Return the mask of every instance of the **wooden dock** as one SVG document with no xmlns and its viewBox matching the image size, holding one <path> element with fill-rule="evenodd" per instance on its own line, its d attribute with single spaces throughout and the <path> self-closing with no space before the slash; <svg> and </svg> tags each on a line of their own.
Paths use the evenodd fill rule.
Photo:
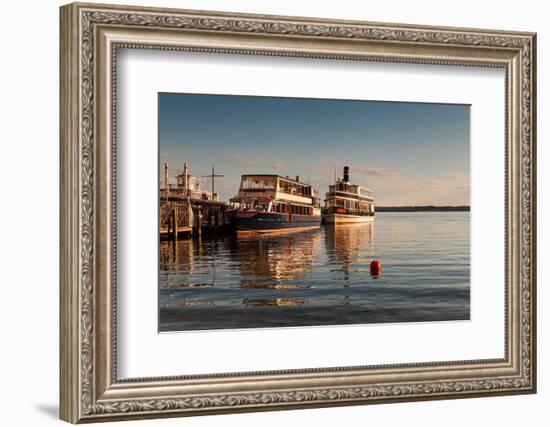
<svg viewBox="0 0 550 427">
<path fill-rule="evenodd" d="M 216 231 L 226 227 L 229 223 L 226 213 L 228 205 L 224 202 L 202 199 L 196 199 L 174 195 L 165 196 L 161 195 L 160 200 L 160 220 L 159 222 L 161 238 L 168 239 L 190 238 L 193 235 L 199 235 L 204 231 Z"/>
</svg>

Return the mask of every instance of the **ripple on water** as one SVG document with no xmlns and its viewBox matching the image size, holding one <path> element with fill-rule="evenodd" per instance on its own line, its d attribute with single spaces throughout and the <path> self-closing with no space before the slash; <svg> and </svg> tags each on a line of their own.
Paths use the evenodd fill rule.
<svg viewBox="0 0 550 427">
<path fill-rule="evenodd" d="M 268 237 L 242 239 L 234 236 L 210 237 L 203 236 L 202 240 L 184 240 L 176 242 L 160 242 L 159 302 L 161 331 L 339 324 L 464 320 L 470 317 L 470 279 L 469 212 L 421 212 L 417 213 L 380 213 L 374 223 L 341 227 L 323 226 L 318 230 Z M 369 275 L 369 265 L 374 258 L 382 261 L 382 275 L 376 279 Z"/>
</svg>

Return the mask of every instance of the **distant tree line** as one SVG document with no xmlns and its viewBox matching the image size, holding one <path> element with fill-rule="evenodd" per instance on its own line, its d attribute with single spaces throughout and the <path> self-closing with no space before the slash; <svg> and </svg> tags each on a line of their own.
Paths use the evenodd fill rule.
<svg viewBox="0 0 550 427">
<path fill-rule="evenodd" d="M 436 206 L 429 205 L 425 206 L 377 206 L 375 211 L 382 212 L 411 212 L 434 211 L 440 211 L 444 212 L 451 211 L 470 211 L 470 206 Z"/>
</svg>

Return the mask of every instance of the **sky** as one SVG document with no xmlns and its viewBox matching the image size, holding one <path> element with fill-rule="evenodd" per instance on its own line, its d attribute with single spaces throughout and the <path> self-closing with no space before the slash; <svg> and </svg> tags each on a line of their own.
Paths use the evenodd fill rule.
<svg viewBox="0 0 550 427">
<path fill-rule="evenodd" d="M 238 193 L 241 174 L 275 174 L 292 177 L 300 176 L 301 181 L 311 183 L 322 197 L 334 180 L 335 170 L 340 178 L 344 164 L 351 167 L 350 181 L 373 189 L 377 206 L 432 205 L 469 205 L 470 123 L 470 105 L 288 98 L 225 95 L 204 95 L 159 93 L 159 178 L 164 180 L 163 164 L 169 162 L 171 180 L 182 171 L 184 162 L 188 162 L 190 174 L 199 177 L 203 189 L 210 189 L 210 178 L 201 178 L 211 173 L 211 166 L 224 177 L 216 178 L 215 188 L 225 202 Z"/>
</svg>

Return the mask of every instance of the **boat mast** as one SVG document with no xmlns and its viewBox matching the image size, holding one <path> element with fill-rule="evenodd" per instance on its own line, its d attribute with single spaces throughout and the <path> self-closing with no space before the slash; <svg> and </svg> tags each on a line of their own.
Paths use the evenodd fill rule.
<svg viewBox="0 0 550 427">
<path fill-rule="evenodd" d="M 215 178 L 216 177 L 223 177 L 225 176 L 220 174 L 216 175 L 215 172 L 214 166 L 212 166 L 212 171 L 210 175 L 203 176 L 203 177 L 208 178 L 208 177 L 211 178 L 211 189 L 212 197 L 214 197 L 215 187 L 215 182 L 214 184 Z"/>
</svg>

